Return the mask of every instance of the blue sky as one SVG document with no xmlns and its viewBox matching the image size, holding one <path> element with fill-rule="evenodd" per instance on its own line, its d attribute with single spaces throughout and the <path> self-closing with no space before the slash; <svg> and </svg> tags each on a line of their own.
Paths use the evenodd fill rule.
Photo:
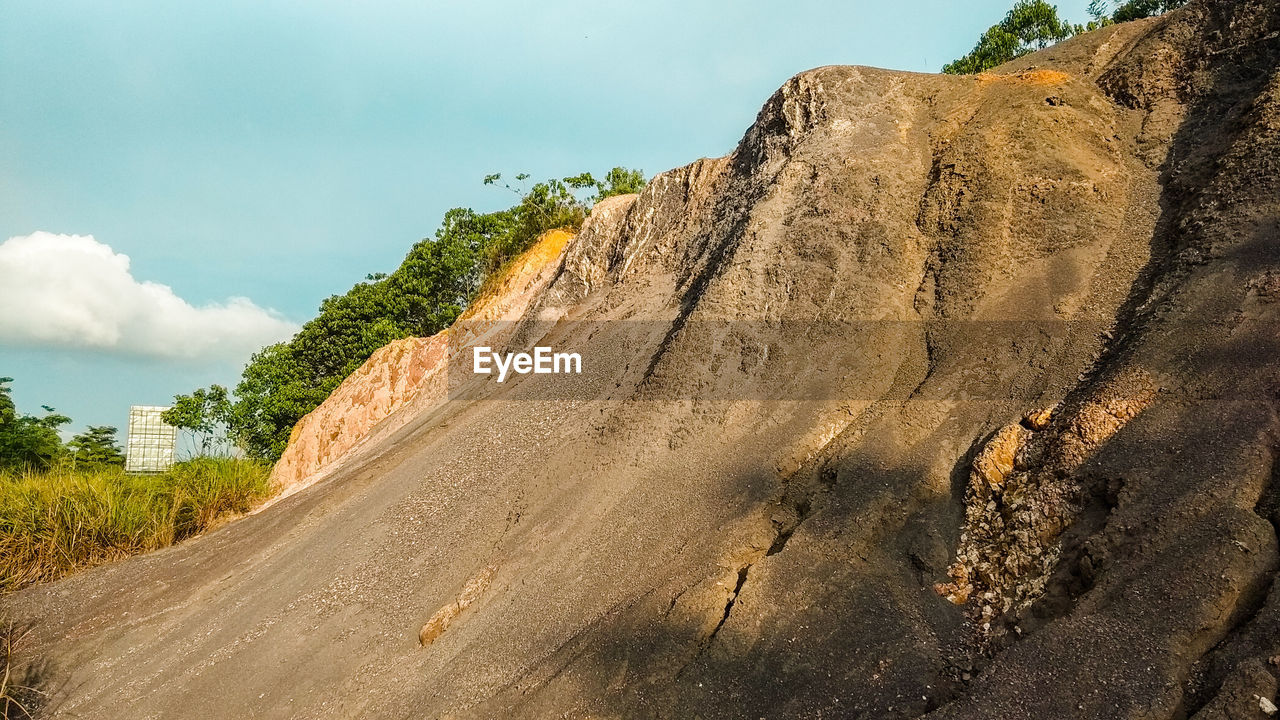
<svg viewBox="0 0 1280 720">
<path fill-rule="evenodd" d="M 538 2 L 132 2 L 122 3 L 5 0 L 0 15 L 0 242 L 40 232 L 63 239 L 58 252 L 79 253 L 87 280 L 39 275 L 25 254 L 9 253 L 9 270 L 28 280 L 114 308 L 113 292 L 137 303 L 167 285 L 165 327 L 212 337 L 220 352 L 156 352 L 153 344 L 104 341 L 87 347 L 64 334 L 27 327 L 22 341 L 0 334 L 0 376 L 12 376 L 19 409 L 31 412 L 46 403 L 75 418 L 74 430 L 90 424 L 124 425 L 129 404 L 166 404 L 173 394 L 213 382 L 234 385 L 251 346 L 310 318 L 323 297 L 344 291 L 369 272 L 392 271 L 413 241 L 432 234 L 447 207 L 493 208 L 510 204 L 502 191 L 480 184 L 485 173 L 527 171 L 544 178 L 626 165 L 652 173 L 730 151 L 771 92 L 797 71 L 826 64 L 859 64 L 929 72 L 968 50 L 981 31 L 1001 17 L 1012 0 L 865 2 Z M 1086 0 L 1058 3 L 1064 17 L 1084 21 Z M 31 311 L 15 293 L 0 314 L 20 318 Z M 238 336 L 228 322 L 253 325 Z"/>
</svg>

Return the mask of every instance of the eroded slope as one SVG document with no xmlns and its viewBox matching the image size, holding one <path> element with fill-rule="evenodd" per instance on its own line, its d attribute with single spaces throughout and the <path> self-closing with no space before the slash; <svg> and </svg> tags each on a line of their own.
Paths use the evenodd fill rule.
<svg viewBox="0 0 1280 720">
<path fill-rule="evenodd" d="M 463 378 L 446 402 L 412 414 L 309 489 L 203 539 L 6 598 L 6 610 L 34 618 L 54 716 L 467 717 L 781 717 L 1112 718 L 1245 717 L 1273 694 L 1280 593 L 1272 592 L 1276 563 L 1274 472 L 1280 156 L 1280 13 L 1271 3 L 1198 0 L 1177 13 L 1084 36 L 983 77 L 940 77 L 836 66 L 799 74 L 774 95 L 733 153 L 658 175 L 639 196 L 616 201 L 567 246 L 554 275 L 509 335 L 581 352 L 589 370 L 581 376 L 529 376 L 505 385 Z"/>
</svg>

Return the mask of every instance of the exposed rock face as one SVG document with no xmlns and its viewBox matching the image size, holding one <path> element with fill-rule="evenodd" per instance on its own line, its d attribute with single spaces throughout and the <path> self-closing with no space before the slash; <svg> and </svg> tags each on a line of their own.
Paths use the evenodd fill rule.
<svg viewBox="0 0 1280 720">
<path fill-rule="evenodd" d="M 1020 424 L 1004 426 L 983 447 L 974 460 L 965 497 L 966 522 L 960 538 L 956 561 L 947 572 L 953 582 L 936 585 L 935 589 L 953 603 L 963 605 L 971 601 L 971 616 L 984 642 L 1003 630 L 997 622 L 1014 611 L 1030 610 L 1045 594 L 1053 572 L 1061 561 L 1061 535 L 1087 507 L 1089 490 L 1076 471 L 1155 398 L 1159 388 L 1145 371 L 1135 370 L 1111 381 L 1098 383 L 1088 394 L 1081 393 L 1059 416 L 1059 426 L 1048 432 L 1052 411 L 1030 411 Z"/>
<path fill-rule="evenodd" d="M 501 345 L 560 268 L 561 255 L 572 234 L 553 229 L 517 260 L 498 284 L 471 306 L 455 327 L 428 338 L 404 338 L 379 349 L 320 405 L 294 426 L 287 449 L 273 469 L 271 480 L 281 488 L 270 505 L 322 479 L 347 457 L 371 440 L 389 435 L 414 417 L 444 404 L 450 388 L 450 362 L 473 346 L 486 342 Z"/>
<path fill-rule="evenodd" d="M 403 407 L 309 490 L 187 545 L 6 597 L 5 611 L 40 618 L 35 647 L 55 678 L 54 716 L 557 717 L 1168 718 L 1237 716 L 1273 704 L 1280 629 L 1277 564 L 1280 305 L 1274 301 L 1280 255 L 1280 11 L 1273 2 L 1198 0 L 1169 15 L 1088 34 L 979 77 L 941 77 L 837 66 L 801 73 L 772 96 L 732 154 L 658 175 L 639 196 L 604 203 L 503 338 L 578 350 L 588 371 L 580 376 L 530 375 L 508 384 L 461 376 L 443 404 Z M 480 568 L 500 567 L 464 611 L 452 611 Z"/>
<path fill-rule="evenodd" d="M 286 451 L 273 469 L 272 479 L 281 489 L 272 502 L 278 501 L 308 486 L 320 478 L 322 473 L 348 455 L 366 439 L 374 427 L 425 390 L 434 390 L 432 401 L 443 402 L 443 386 L 439 383 L 432 385 L 429 381 L 442 376 L 447 367 L 449 346 L 447 331 L 429 338 L 407 338 L 393 342 L 377 351 L 336 389 L 324 403 L 306 416 L 294 427 Z"/>
</svg>

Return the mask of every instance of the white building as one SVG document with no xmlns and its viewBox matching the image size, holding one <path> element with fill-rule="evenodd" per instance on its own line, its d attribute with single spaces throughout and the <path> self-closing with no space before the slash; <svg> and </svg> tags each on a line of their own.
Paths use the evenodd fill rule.
<svg viewBox="0 0 1280 720">
<path fill-rule="evenodd" d="M 130 412 L 126 450 L 125 472 L 162 472 L 169 469 L 174 463 L 177 432 L 176 428 L 162 421 L 161 414 L 170 408 L 161 406 L 132 406 Z"/>
</svg>

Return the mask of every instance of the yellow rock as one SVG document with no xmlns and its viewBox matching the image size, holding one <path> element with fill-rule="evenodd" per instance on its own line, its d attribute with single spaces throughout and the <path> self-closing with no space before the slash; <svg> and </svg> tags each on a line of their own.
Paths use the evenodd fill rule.
<svg viewBox="0 0 1280 720">
<path fill-rule="evenodd" d="M 1054 412 L 1054 408 L 1047 408 L 1028 412 L 1024 417 L 1024 423 L 1033 430 L 1038 431 L 1042 431 L 1048 427 L 1053 417 Z"/>
<path fill-rule="evenodd" d="M 1017 454 L 1030 435 L 1030 431 L 1018 424 L 1002 427 L 983 448 L 973 463 L 973 481 L 980 481 L 990 488 L 1002 486 L 1006 477 L 1012 472 Z"/>
</svg>

